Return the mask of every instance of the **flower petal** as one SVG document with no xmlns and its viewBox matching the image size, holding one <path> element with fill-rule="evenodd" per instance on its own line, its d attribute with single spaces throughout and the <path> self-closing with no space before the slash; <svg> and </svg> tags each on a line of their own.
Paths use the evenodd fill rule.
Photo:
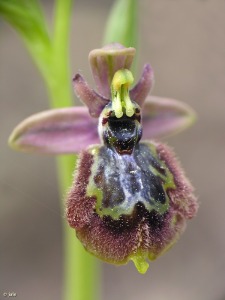
<svg viewBox="0 0 225 300">
<path fill-rule="evenodd" d="M 98 92 L 106 98 L 110 98 L 110 87 L 112 79 L 114 75 L 117 70 L 127 68 L 125 69 L 130 69 L 136 50 L 132 47 L 126 48 L 118 43 L 114 43 L 106 46 L 100 49 L 96 49 L 91 51 L 89 55 L 89 59 L 92 72 L 97 88 Z"/>
<path fill-rule="evenodd" d="M 103 97 L 90 88 L 85 80 L 80 74 L 76 74 L 73 79 L 73 83 L 75 92 L 78 98 L 84 103 L 88 106 L 90 115 L 95 118 L 99 117 L 100 114 L 104 107 L 108 104 L 109 100 Z"/>
<path fill-rule="evenodd" d="M 13 131 L 9 139 L 9 143 L 11 147 L 21 151 L 30 152 L 35 152 L 56 154 L 71 153 L 77 153 L 91 144 L 99 143 L 99 140 L 97 132 L 97 122 L 89 116 L 88 111 L 86 107 L 74 107 L 69 108 L 55 109 L 46 111 L 30 116 L 19 124 Z"/>
<path fill-rule="evenodd" d="M 130 98 L 133 100 L 141 106 L 142 106 L 146 98 L 152 89 L 152 88 L 154 84 L 154 73 L 152 68 L 149 64 L 145 64 L 143 70 L 142 75 L 139 81 L 130 92 Z"/>
<path fill-rule="evenodd" d="M 149 139 L 168 136 L 179 132 L 191 125 L 196 119 L 196 115 L 194 111 L 186 104 L 174 99 L 164 98 L 153 96 L 149 96 L 146 100 L 143 110 L 142 122 L 143 122 L 143 139 Z"/>
</svg>

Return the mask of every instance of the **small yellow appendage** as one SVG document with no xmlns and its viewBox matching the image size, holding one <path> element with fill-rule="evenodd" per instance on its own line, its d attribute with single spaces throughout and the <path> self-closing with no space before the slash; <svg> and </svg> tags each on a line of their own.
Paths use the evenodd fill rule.
<svg viewBox="0 0 225 300">
<path fill-rule="evenodd" d="M 131 257 L 131 259 L 133 262 L 135 266 L 139 273 L 144 274 L 145 274 L 149 267 L 149 265 L 146 260 L 147 259 L 143 256 L 144 255 L 140 253 L 136 253 L 135 255 Z"/>
</svg>

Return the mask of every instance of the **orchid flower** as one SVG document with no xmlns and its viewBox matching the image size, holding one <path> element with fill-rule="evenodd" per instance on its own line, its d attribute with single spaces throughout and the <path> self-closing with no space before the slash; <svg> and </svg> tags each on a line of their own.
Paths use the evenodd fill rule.
<svg viewBox="0 0 225 300">
<path fill-rule="evenodd" d="M 75 229 L 78 237 L 87 251 L 107 262 L 115 264 L 125 264 L 131 259 L 140 273 L 145 273 L 148 267 L 147 259 L 153 260 L 163 253 L 173 245 L 184 230 L 187 219 L 191 219 L 197 212 L 198 205 L 191 184 L 185 176 L 171 149 L 164 144 L 151 140 L 173 134 L 187 127 L 193 122 L 195 115 L 192 109 L 187 105 L 173 99 L 163 98 L 149 95 L 154 83 L 153 70 L 149 64 L 145 65 L 140 79 L 134 87 L 130 89 L 134 81 L 133 76 L 130 69 L 135 52 L 135 48 L 126 48 L 116 43 L 90 52 L 89 57 L 91 67 L 97 90 L 92 89 L 80 74 L 76 74 L 73 79 L 73 83 L 76 94 L 86 106 L 56 109 L 36 114 L 26 119 L 14 129 L 9 140 L 11 146 L 22 151 L 58 154 L 80 152 L 73 184 L 67 196 L 67 216 L 70 226 Z M 140 143 L 142 137 L 145 141 Z"/>
</svg>

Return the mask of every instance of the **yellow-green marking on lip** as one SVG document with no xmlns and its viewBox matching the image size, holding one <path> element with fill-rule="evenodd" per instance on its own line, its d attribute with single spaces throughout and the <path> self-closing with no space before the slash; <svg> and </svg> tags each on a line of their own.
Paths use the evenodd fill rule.
<svg viewBox="0 0 225 300">
<path fill-rule="evenodd" d="M 115 113 L 116 118 L 120 118 L 122 117 L 124 112 L 123 109 L 124 109 L 127 116 L 130 117 L 134 115 L 135 109 L 134 105 L 131 100 L 129 96 L 129 86 L 133 83 L 134 79 L 132 73 L 127 69 L 122 69 L 117 71 L 114 75 L 111 86 L 112 102 L 112 109 Z"/>
</svg>

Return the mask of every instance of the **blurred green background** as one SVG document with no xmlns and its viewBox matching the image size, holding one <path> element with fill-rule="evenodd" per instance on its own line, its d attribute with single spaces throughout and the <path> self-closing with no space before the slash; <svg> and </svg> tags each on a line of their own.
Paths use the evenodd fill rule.
<svg viewBox="0 0 225 300">
<path fill-rule="evenodd" d="M 173 249 L 155 262 L 151 263 L 148 273 L 144 276 L 137 273 L 133 264 L 117 267 L 103 263 L 102 299 L 157 300 L 225 300 L 225 220 L 224 216 L 225 206 L 224 194 L 225 180 L 225 20 L 225 1 L 175 0 L 140 0 L 139 5 L 139 31 L 138 74 L 140 74 L 143 64 L 148 61 L 154 67 L 156 82 L 153 94 L 179 99 L 189 104 L 197 111 L 198 121 L 195 126 L 185 132 L 166 141 L 174 148 L 194 186 L 200 202 L 200 208 L 197 218 L 190 222 L 185 233 Z M 48 108 L 48 98 L 44 84 L 21 41 L 8 25 L 0 21 L 0 198 L 0 242 L 1 262 L 0 299 L 4 298 L 3 292 L 17 292 L 17 299 L 27 300 L 34 299 L 60 300 L 62 288 L 62 240 L 61 223 L 64 218 L 60 211 L 54 159 L 49 156 L 27 155 L 14 152 L 7 147 L 7 139 L 12 129 L 25 117 Z M 92 83 L 92 79 L 87 58 L 89 51 L 100 47 L 107 17 L 113 1 L 85 0 L 77 0 L 74 4 L 71 35 L 71 76 L 79 71 Z M 42 1 L 50 23 L 52 16 L 52 1 Z M 74 102 L 79 102 L 74 95 Z"/>
</svg>

